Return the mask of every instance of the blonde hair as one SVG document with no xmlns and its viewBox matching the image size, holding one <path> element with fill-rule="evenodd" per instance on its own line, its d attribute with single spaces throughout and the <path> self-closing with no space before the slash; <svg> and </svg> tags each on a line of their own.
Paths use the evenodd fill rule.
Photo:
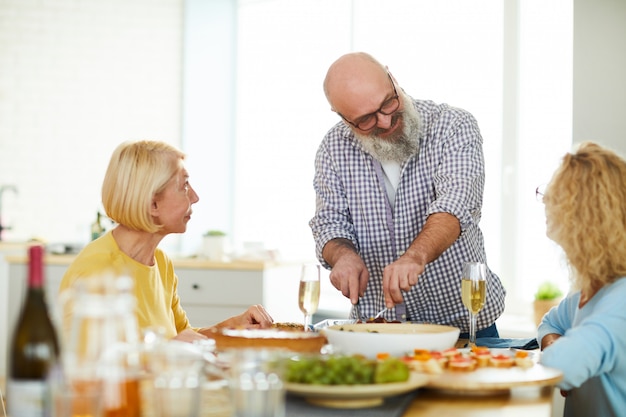
<svg viewBox="0 0 626 417">
<path fill-rule="evenodd" d="M 590 296 L 606 285 L 626 275 L 626 161 L 613 152 L 592 142 L 585 142 L 579 146 L 575 152 L 566 154 L 548 186 L 544 196 L 546 215 L 549 221 L 549 237 L 563 248 L 572 272 L 573 287 Z"/>
<path fill-rule="evenodd" d="M 171 179 L 178 171 L 181 162 L 185 157 L 184 153 L 175 147 L 164 142 L 143 140 L 145 141 L 125 142 L 119 145 L 112 154 L 105 176 L 102 187 L 102 202 L 107 216 L 116 222 L 135 230 L 153 233 L 158 231 L 161 226 L 155 223 L 150 213 L 151 204 L 154 197 L 160 193 Z"/>
</svg>

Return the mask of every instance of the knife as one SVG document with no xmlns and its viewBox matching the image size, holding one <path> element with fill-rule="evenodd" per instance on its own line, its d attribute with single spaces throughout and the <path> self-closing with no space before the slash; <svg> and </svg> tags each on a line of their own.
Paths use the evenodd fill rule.
<svg viewBox="0 0 626 417">
<path fill-rule="evenodd" d="M 363 318 L 361 314 L 359 305 L 360 301 L 360 297 L 357 301 L 357 303 L 353 305 L 354 309 L 355 309 L 357 317 L 357 320 L 360 321 L 364 322 L 367 320 L 363 319 Z"/>
</svg>

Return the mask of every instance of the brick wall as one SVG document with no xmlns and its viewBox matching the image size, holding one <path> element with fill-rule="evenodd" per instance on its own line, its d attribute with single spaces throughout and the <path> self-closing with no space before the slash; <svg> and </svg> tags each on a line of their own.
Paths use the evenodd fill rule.
<svg viewBox="0 0 626 417">
<path fill-rule="evenodd" d="M 0 184 L 14 184 L 19 194 L 7 193 L 3 199 L 3 223 L 13 227 L 4 238 L 21 239 L 40 236 L 52 242 L 86 242 L 89 237 L 89 225 L 100 206 L 100 187 L 108 159 L 115 146 L 124 140 L 144 138 L 158 139 L 181 145 L 181 73 L 183 0 L 1 0 L 0 5 Z"/>
</svg>

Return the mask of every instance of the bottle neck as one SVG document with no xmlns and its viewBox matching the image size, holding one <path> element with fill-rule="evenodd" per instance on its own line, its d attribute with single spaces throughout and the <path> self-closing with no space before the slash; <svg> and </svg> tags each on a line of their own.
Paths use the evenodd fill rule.
<svg viewBox="0 0 626 417">
<path fill-rule="evenodd" d="M 29 248 L 29 267 L 28 284 L 30 288 L 43 288 L 43 255 L 44 251 L 42 246 L 34 245 Z"/>
</svg>

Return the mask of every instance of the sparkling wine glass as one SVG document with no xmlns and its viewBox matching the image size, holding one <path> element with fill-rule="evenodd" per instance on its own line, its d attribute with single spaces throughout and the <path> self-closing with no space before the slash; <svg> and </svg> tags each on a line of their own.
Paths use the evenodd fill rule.
<svg viewBox="0 0 626 417">
<path fill-rule="evenodd" d="M 477 315 L 484 305 L 486 294 L 486 267 L 484 263 L 478 262 L 464 262 L 462 272 L 462 299 L 463 303 L 468 310 L 470 315 L 469 347 L 476 345 L 476 321 Z"/>
<path fill-rule="evenodd" d="M 304 330 L 309 332 L 310 328 L 311 316 L 317 311 L 319 302 L 320 290 L 320 264 L 304 264 L 302 266 L 299 287 L 299 308 L 304 314 Z"/>
</svg>

